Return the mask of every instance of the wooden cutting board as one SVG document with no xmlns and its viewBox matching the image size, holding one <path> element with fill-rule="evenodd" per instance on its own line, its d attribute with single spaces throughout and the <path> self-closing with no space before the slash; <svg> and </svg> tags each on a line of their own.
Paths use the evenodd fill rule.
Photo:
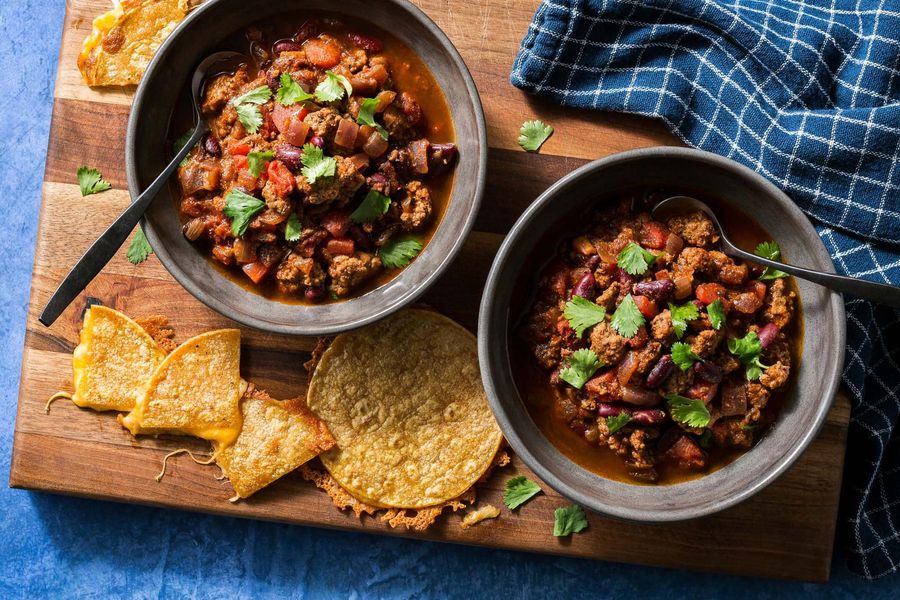
<svg viewBox="0 0 900 600">
<path fill-rule="evenodd" d="M 13 487 L 307 525 L 598 559 L 762 576 L 823 581 L 829 576 L 849 412 L 847 399 L 839 395 L 819 436 L 791 470 L 749 501 L 712 517 L 670 525 L 629 524 L 590 515 L 590 529 L 563 541 L 552 536 L 553 510 L 567 502 L 550 489 L 517 511 L 463 532 L 456 514 L 448 516 L 426 534 L 391 529 L 370 517 L 361 521 L 332 507 L 329 497 L 293 473 L 247 501 L 230 504 L 231 486 L 214 478 L 219 471 L 180 457 L 170 463 L 169 475 L 159 484 L 154 480 L 164 454 L 178 447 L 205 448 L 189 438 L 133 438 L 116 423 L 114 414 L 99 414 L 59 401 L 47 415 L 43 404 L 56 390 L 71 389 L 71 352 L 76 344 L 82 313 L 90 297 L 134 316 L 168 314 L 181 341 L 206 329 L 237 326 L 198 303 L 174 281 L 155 258 L 135 267 L 120 252 L 51 329 L 43 327 L 36 318 L 54 289 L 80 255 L 129 202 L 124 169 L 124 136 L 133 89 L 94 91 L 84 85 L 74 64 L 93 17 L 109 8 L 108 0 L 69 0 L 62 40 L 28 317 L 10 481 Z M 564 109 L 536 101 L 509 85 L 508 73 L 538 0 L 417 1 L 458 46 L 477 83 L 485 109 L 490 147 L 487 191 L 475 229 L 453 267 L 423 299 L 474 331 L 479 300 L 490 262 L 505 232 L 529 203 L 552 182 L 588 160 L 638 147 L 679 143 L 657 123 L 628 116 Z M 303 366 L 314 340 L 271 335 L 243 328 L 243 374 L 281 398 L 306 393 Z M 515 143 L 521 122 L 536 117 L 552 124 L 557 130 L 538 155 L 523 153 Z M 479 502 L 502 506 L 501 488 L 512 474 L 534 475 L 516 458 L 509 467 L 499 470 L 479 491 Z M 115 189 L 82 199 L 74 175 L 81 164 L 99 168 Z"/>
</svg>

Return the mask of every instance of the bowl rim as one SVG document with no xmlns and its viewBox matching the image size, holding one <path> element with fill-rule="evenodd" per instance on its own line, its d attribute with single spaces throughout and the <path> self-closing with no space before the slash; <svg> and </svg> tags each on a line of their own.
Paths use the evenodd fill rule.
<svg viewBox="0 0 900 600">
<path fill-rule="evenodd" d="M 414 302 L 449 268 L 468 238 L 481 207 L 486 183 L 488 144 L 483 106 L 472 75 L 457 49 L 439 26 L 419 7 L 406 0 L 383 0 L 397 10 L 405 11 L 434 37 L 460 75 L 473 110 L 477 135 L 478 156 L 475 165 L 477 169 L 471 207 L 461 223 L 459 234 L 444 254 L 435 257 L 435 266 L 426 273 L 418 284 L 410 287 L 394 302 L 365 314 L 331 326 L 316 325 L 315 319 L 303 318 L 292 324 L 276 323 L 238 311 L 213 295 L 207 293 L 196 284 L 193 277 L 180 268 L 146 217 L 141 217 L 140 226 L 158 259 L 173 278 L 195 298 L 218 313 L 246 326 L 278 334 L 313 336 L 331 335 L 358 328 L 382 319 Z M 185 30 L 220 3 L 234 0 L 210 0 L 192 10 L 163 42 L 152 58 L 137 88 L 131 107 L 126 131 L 125 152 L 126 179 L 131 197 L 136 198 L 141 191 L 135 166 L 136 138 L 141 111 L 137 109 L 148 100 L 147 83 L 155 72 L 165 64 L 168 52 Z M 405 269 L 384 285 L 399 284 L 407 273 Z M 297 7 L 285 6 L 284 12 L 297 12 Z M 445 224 L 443 220 L 436 225 L 435 236 Z M 238 285 L 239 293 L 254 293 Z M 343 302 L 351 302 L 363 296 L 354 296 Z M 365 15 L 355 15 L 362 20 L 366 20 Z"/>
<path fill-rule="evenodd" d="M 705 505 L 682 508 L 640 509 L 614 504 L 569 486 L 548 467 L 541 463 L 523 440 L 499 398 L 501 393 L 513 393 L 521 401 L 518 391 L 500 390 L 492 373 L 494 368 L 500 368 L 498 360 L 493 358 L 491 344 L 495 334 L 508 348 L 507 325 L 509 312 L 507 306 L 499 306 L 496 294 L 499 276 L 513 252 L 521 252 L 519 234 L 550 201 L 575 182 L 591 177 L 613 165 L 648 158 L 676 158 L 692 160 L 732 172 L 741 177 L 753 180 L 771 197 L 777 201 L 788 211 L 801 217 L 802 228 L 818 242 L 814 251 L 827 259 L 826 264 L 834 271 L 833 263 L 824 245 L 807 217 L 786 194 L 767 179 L 745 166 L 717 154 L 692 148 L 672 146 L 659 146 L 620 152 L 588 163 L 557 180 L 529 205 L 512 227 L 504 239 L 490 269 L 482 298 L 478 321 L 478 343 L 479 361 L 486 393 L 495 417 L 513 450 L 535 474 L 566 498 L 603 515 L 634 522 L 659 523 L 687 520 L 715 513 L 740 503 L 766 487 L 787 470 L 805 450 L 821 429 L 831 407 L 840 382 L 845 356 L 843 351 L 832 372 L 827 374 L 827 401 L 817 403 L 814 418 L 814 426 L 802 434 L 799 442 L 779 457 L 750 485 L 730 496 L 710 501 Z M 831 292 L 827 304 L 834 311 L 836 348 L 846 348 L 846 320 L 843 298 L 838 292 Z M 571 466 L 579 466 L 547 441 Z M 500 314 L 503 318 L 503 331 L 497 331 Z M 638 487 L 634 484 L 607 480 L 617 484 Z"/>
</svg>

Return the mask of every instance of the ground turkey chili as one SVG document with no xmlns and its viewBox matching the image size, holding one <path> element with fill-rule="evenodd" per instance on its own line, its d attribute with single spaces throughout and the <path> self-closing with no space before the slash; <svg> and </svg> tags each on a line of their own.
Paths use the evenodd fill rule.
<svg viewBox="0 0 900 600">
<path fill-rule="evenodd" d="M 442 94 L 419 59 L 386 34 L 374 35 L 333 18 L 307 18 L 291 36 L 279 38 L 254 27 L 247 32 L 250 60 L 232 73 L 220 74 L 206 83 L 201 109 L 212 130 L 179 167 L 180 205 L 184 236 L 203 247 L 245 285 L 282 300 L 315 302 L 348 297 L 388 280 L 414 259 L 438 223 L 458 150 L 452 141 L 452 125 Z"/>
<path fill-rule="evenodd" d="M 622 461 L 632 481 L 670 483 L 713 469 L 713 456 L 733 455 L 750 448 L 774 416 L 772 399 L 785 391 L 791 371 L 796 295 L 784 273 L 734 261 L 719 251 L 719 236 L 711 221 L 700 212 L 658 222 L 635 206 L 631 196 L 614 208 L 595 212 L 593 228 L 565 243 L 541 273 L 535 298 L 519 330 L 532 355 L 548 374 L 553 403 L 548 415 L 579 436 L 589 453 L 612 453 Z M 759 244 L 757 254 L 778 258 L 778 245 L 770 241 Z"/>
</svg>

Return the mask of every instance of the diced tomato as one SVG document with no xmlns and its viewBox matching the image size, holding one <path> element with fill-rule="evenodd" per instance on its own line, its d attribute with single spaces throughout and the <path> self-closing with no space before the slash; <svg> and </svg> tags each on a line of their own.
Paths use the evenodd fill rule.
<svg viewBox="0 0 900 600">
<path fill-rule="evenodd" d="M 343 209 L 334 209 L 322 215 L 320 222 L 321 226 L 325 228 L 333 238 L 343 238 L 350 226 L 350 211 Z"/>
<path fill-rule="evenodd" d="M 658 314 L 658 307 L 656 302 L 645 296 L 637 295 L 633 296 L 633 298 L 638 309 L 645 318 L 651 319 Z"/>
<path fill-rule="evenodd" d="M 236 142 L 229 145 L 229 150 L 232 155 L 241 155 L 245 156 L 250 153 L 251 148 L 250 144 L 246 142 Z"/>
<path fill-rule="evenodd" d="M 327 241 L 325 247 L 325 251 L 332 255 L 351 255 L 354 253 L 355 245 L 353 240 L 345 238 L 332 238 Z"/>
<path fill-rule="evenodd" d="M 335 66 L 340 62 L 341 56 L 341 49 L 337 44 L 325 39 L 314 38 L 309 40 L 303 45 L 306 55 L 307 60 L 313 65 L 321 69 L 329 69 Z"/>
<path fill-rule="evenodd" d="M 662 223 L 655 221 L 647 221 L 642 225 L 639 236 L 639 241 L 642 246 L 654 249 L 662 249 L 666 244 L 666 240 L 669 234 L 667 228 Z"/>
<path fill-rule="evenodd" d="M 658 271 L 655 273 L 655 280 L 671 279 L 670 273 L 667 269 L 663 269 Z"/>
<path fill-rule="evenodd" d="M 248 159 L 246 155 L 238 154 L 232 157 L 233 162 L 235 169 L 239 170 L 248 168 Z"/>
<path fill-rule="evenodd" d="M 706 305 L 713 303 L 718 298 L 724 298 L 725 294 L 725 288 L 721 284 L 713 283 L 704 283 L 697 286 L 695 292 L 696 298 Z"/>
<path fill-rule="evenodd" d="M 266 171 L 268 178 L 273 184 L 275 188 L 275 193 L 281 198 L 285 198 L 293 191 L 295 182 L 294 178 L 289 169 L 279 160 L 273 160 L 268 163 Z"/>
<path fill-rule="evenodd" d="M 753 291 L 760 301 L 764 302 L 766 294 L 767 289 L 766 284 L 761 281 L 751 281 L 748 285 L 748 291 Z"/>
<path fill-rule="evenodd" d="M 574 333 L 574 330 L 570 326 L 569 320 L 562 318 L 557 322 L 557 326 L 556 328 L 558 333 L 563 336 L 567 336 L 570 332 Z"/>
<path fill-rule="evenodd" d="M 236 180 L 237 185 L 244 188 L 249 191 L 253 191 L 257 186 L 258 178 L 254 177 L 247 169 L 241 169 L 238 173 Z"/>
<path fill-rule="evenodd" d="M 256 284 L 258 284 L 264 279 L 270 269 L 263 263 L 258 261 L 243 265 L 242 269 L 247 276 Z"/>
</svg>

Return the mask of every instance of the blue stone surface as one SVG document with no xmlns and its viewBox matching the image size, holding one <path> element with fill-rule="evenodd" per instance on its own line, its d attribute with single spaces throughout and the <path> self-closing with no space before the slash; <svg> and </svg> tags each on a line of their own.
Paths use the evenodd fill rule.
<svg viewBox="0 0 900 600">
<path fill-rule="evenodd" d="M 867 582 L 847 572 L 839 549 L 830 585 L 778 582 L 515 553 L 322 530 L 61 497 L 0 487 L 0 598 L 122 597 L 315 598 L 596 598 L 763 598 L 790 597 L 892 599 L 900 595 L 900 576 Z M 57 59 L 65 0 L 1 0 L 0 15 L 0 139 L 5 140 L 5 159 L 0 178 L 0 320 L 0 394 L 0 472 L 8 473 L 28 294 Z"/>
</svg>

